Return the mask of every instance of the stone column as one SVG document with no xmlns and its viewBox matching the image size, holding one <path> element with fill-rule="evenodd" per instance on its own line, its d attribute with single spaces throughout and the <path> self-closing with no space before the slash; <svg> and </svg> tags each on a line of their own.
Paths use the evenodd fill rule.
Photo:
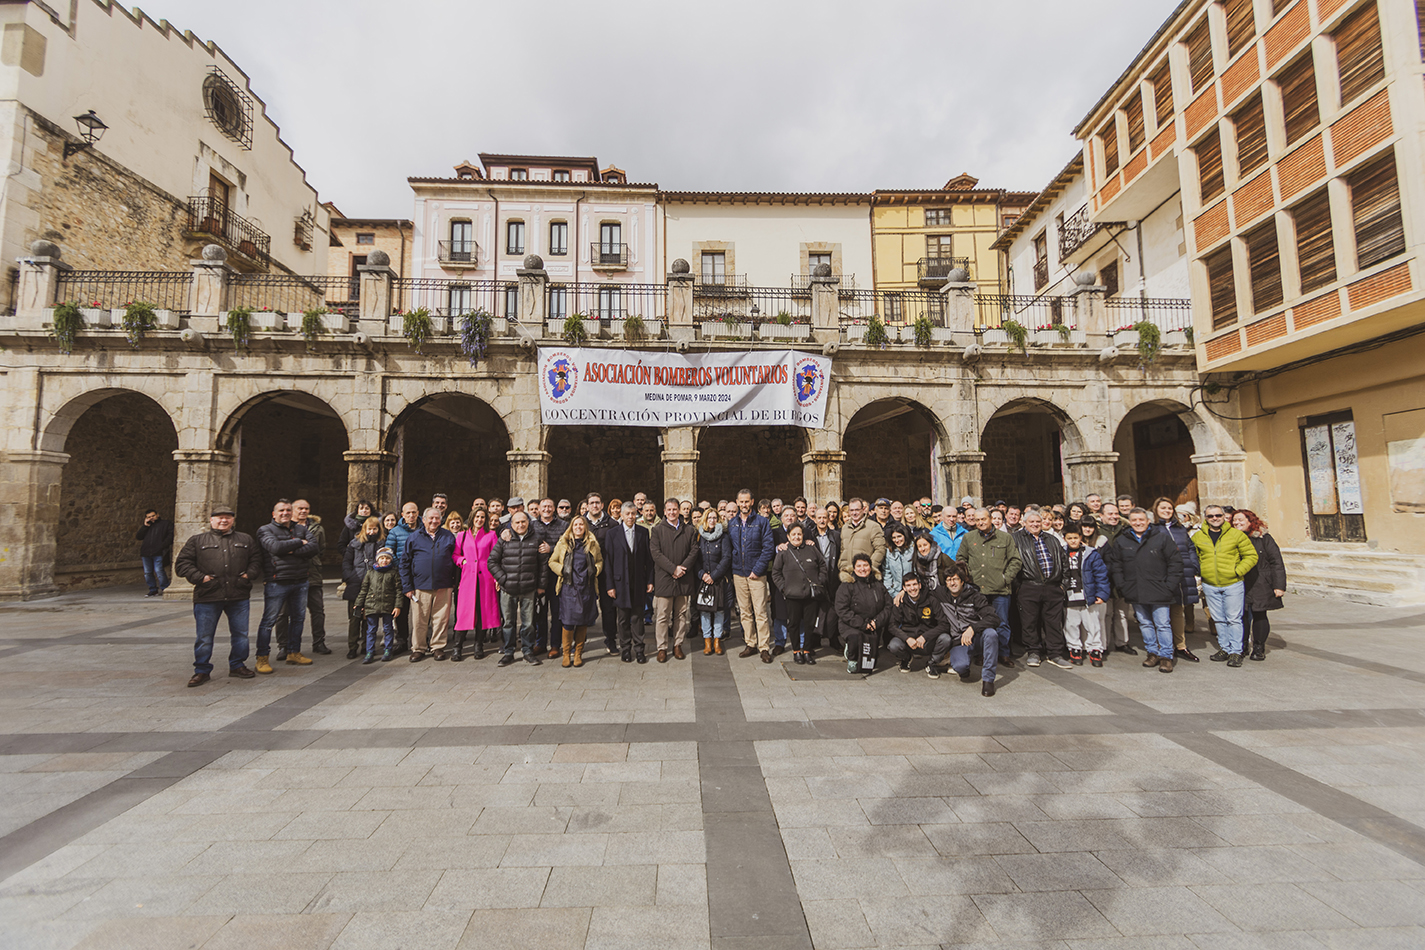
<svg viewBox="0 0 1425 950">
<path fill-rule="evenodd" d="M 38 240 L 31 245 L 31 256 L 18 260 L 19 269 L 14 322 L 16 329 L 24 331 L 43 330 L 49 318 L 45 311 L 56 304 L 58 275 L 73 269 L 61 260 L 58 246 L 48 241 Z"/>
<path fill-rule="evenodd" d="M 358 267 L 359 288 L 358 332 L 366 334 L 368 338 L 386 335 L 392 310 L 392 282 L 396 276 L 396 271 L 390 267 L 389 255 L 384 251 L 377 249 L 367 255 L 367 264 Z"/>
<path fill-rule="evenodd" d="M 815 504 L 819 506 L 831 501 L 844 501 L 843 494 L 844 487 L 843 472 L 846 453 L 840 450 L 814 450 L 803 455 L 803 494 Z"/>
<path fill-rule="evenodd" d="M 528 328 L 537 329 L 536 339 L 544 336 L 544 326 L 547 314 L 547 298 L 548 276 L 544 268 L 542 258 L 531 253 L 524 258 L 524 267 L 516 271 L 519 281 L 519 320 Z M 541 486 L 545 482 L 541 474 Z M 597 335 L 597 331 L 590 336 Z"/>
<path fill-rule="evenodd" d="M 237 498 L 237 457 L 235 453 L 218 450 L 177 450 L 172 454 L 178 464 L 176 500 L 174 519 L 174 557 L 181 550 L 188 538 L 209 528 L 211 511 L 214 505 L 225 504 L 236 507 Z M 175 575 L 170 586 L 164 593 L 164 600 L 191 600 L 192 588 L 185 579 Z"/>
<path fill-rule="evenodd" d="M 28 600 L 57 595 L 59 591 L 54 582 L 54 572 L 62 469 L 70 457 L 67 453 L 43 450 L 9 451 L 0 465 L 0 553 L 0 600 Z"/>
<path fill-rule="evenodd" d="M 953 281 L 946 282 L 941 291 L 944 302 L 944 326 L 950 330 L 965 333 L 972 333 L 976 324 L 976 312 L 975 295 L 979 285 L 967 280 Z M 972 338 L 966 337 L 965 342 L 973 342 Z M 961 274 L 952 272 L 954 277 Z"/>
<path fill-rule="evenodd" d="M 189 327 L 202 334 L 216 334 L 224 327 L 228 311 L 227 288 L 232 268 L 227 263 L 227 252 L 215 243 L 203 246 L 201 259 L 190 261 L 193 273 L 189 298 Z"/>
<path fill-rule="evenodd" d="M 693 306 L 694 288 L 694 279 L 686 260 L 678 259 L 671 264 L 671 271 L 667 276 L 667 320 L 670 339 L 677 342 L 691 342 L 694 338 L 694 310 Z"/>
<path fill-rule="evenodd" d="M 700 454 L 696 447 L 696 431 L 692 426 L 662 429 L 664 445 L 661 457 L 664 467 L 664 496 L 697 501 L 697 464 Z"/>
<path fill-rule="evenodd" d="M 525 451 L 513 450 L 506 453 L 510 464 L 510 485 L 511 495 L 525 498 L 526 500 L 543 498 L 547 490 L 550 454 L 544 451 Z"/>
<path fill-rule="evenodd" d="M 983 506 L 989 502 L 983 497 L 982 466 L 987 454 L 979 451 L 961 451 L 941 454 L 938 459 L 942 468 L 943 483 L 946 487 L 946 496 L 938 501 L 942 504 L 958 505 L 961 498 L 968 496 L 973 498 L 977 505 Z"/>
<path fill-rule="evenodd" d="M 1116 481 L 1115 466 L 1119 453 L 1111 451 L 1105 452 L 1085 452 L 1064 456 L 1065 476 L 1065 500 L 1081 499 L 1092 493 L 1097 493 L 1107 499 L 1116 495 Z"/>
<path fill-rule="evenodd" d="M 1242 452 L 1225 451 L 1191 456 L 1191 460 L 1197 467 L 1197 477 L 1200 512 L 1206 504 L 1230 505 L 1234 507 L 1246 506 L 1246 454 Z"/>
<path fill-rule="evenodd" d="M 1074 302 L 1075 316 L 1079 329 L 1091 336 L 1102 336 L 1112 329 L 1117 329 L 1108 326 L 1107 313 L 1105 305 L 1106 287 L 1094 284 L 1077 286 L 1071 293 L 1071 298 Z"/>
<path fill-rule="evenodd" d="M 832 275 L 830 266 L 826 264 L 817 264 L 809 282 L 812 296 L 812 337 L 815 342 L 823 344 L 840 340 L 840 315 L 838 294 L 840 278 Z"/>
<path fill-rule="evenodd" d="M 394 453 L 382 451 L 346 451 L 342 454 L 348 465 L 348 483 L 346 512 L 355 511 L 357 501 L 364 499 L 370 501 L 375 512 L 398 511 L 399 500 L 395 497 L 395 470 L 399 457 Z"/>
</svg>

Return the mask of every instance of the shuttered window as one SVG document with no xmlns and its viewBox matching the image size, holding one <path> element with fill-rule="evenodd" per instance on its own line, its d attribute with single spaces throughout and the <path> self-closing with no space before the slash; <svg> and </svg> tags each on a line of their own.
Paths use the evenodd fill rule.
<svg viewBox="0 0 1425 950">
<path fill-rule="evenodd" d="M 1347 179 L 1350 189 L 1357 248 L 1358 267 L 1364 269 L 1404 252 L 1406 248 L 1396 166 L 1393 150 L 1348 175 Z"/>
<path fill-rule="evenodd" d="M 1167 127 L 1171 121 L 1173 113 L 1173 97 L 1171 83 L 1169 61 L 1165 58 L 1158 68 L 1152 75 L 1149 80 L 1153 88 L 1156 130 L 1160 131 Z M 1425 0 L 1418 1 L 1425 4 Z"/>
<path fill-rule="evenodd" d="M 1234 275 L 1230 242 L 1211 254 L 1204 259 L 1209 285 L 1213 329 L 1217 330 L 1233 324 L 1238 318 Z"/>
<path fill-rule="evenodd" d="M 1124 109 L 1128 130 L 1128 154 L 1132 154 L 1142 147 L 1146 138 L 1143 104 L 1140 92 L 1136 91 L 1129 98 Z"/>
<path fill-rule="evenodd" d="M 1385 76 L 1381 34 L 1376 4 L 1371 2 L 1345 18 L 1333 34 L 1336 50 L 1342 104 L 1350 102 L 1381 80 Z"/>
<path fill-rule="evenodd" d="M 1223 193 L 1225 185 L 1221 144 L 1219 132 L 1215 129 L 1196 145 L 1194 150 L 1197 158 L 1200 184 L 1201 203 L 1205 205 Z"/>
<path fill-rule="evenodd" d="M 1191 88 L 1191 93 L 1195 96 L 1208 86 L 1214 75 L 1211 40 L 1208 21 L 1205 16 L 1184 39 L 1187 47 Z"/>
<path fill-rule="evenodd" d="M 1119 168 L 1119 157 L 1116 119 L 1111 119 L 1102 130 L 1100 135 L 1104 151 L 1105 173 L 1110 176 Z"/>
<path fill-rule="evenodd" d="M 1277 83 L 1282 94 L 1285 129 L 1288 144 L 1295 143 L 1319 124 L 1313 59 L 1310 50 L 1290 65 L 1278 76 Z"/>
<path fill-rule="evenodd" d="M 1308 293 L 1335 281 L 1337 275 L 1335 262 L 1332 229 L 1328 193 L 1322 190 L 1294 207 L 1291 211 L 1295 230 L 1301 289 L 1303 293 Z"/>
<path fill-rule="evenodd" d="M 1253 309 L 1255 313 L 1262 313 L 1283 303 L 1283 294 L 1279 248 L 1275 221 L 1271 219 L 1244 235 L 1248 257 Z"/>
<path fill-rule="evenodd" d="M 1224 9 L 1226 18 L 1229 58 L 1234 56 L 1248 44 L 1256 35 L 1253 7 L 1253 0 L 1225 0 Z"/>
<path fill-rule="evenodd" d="M 1244 179 L 1252 172 L 1266 164 L 1268 157 L 1268 149 L 1263 106 L 1260 93 L 1233 116 L 1237 146 L 1239 177 Z"/>
</svg>

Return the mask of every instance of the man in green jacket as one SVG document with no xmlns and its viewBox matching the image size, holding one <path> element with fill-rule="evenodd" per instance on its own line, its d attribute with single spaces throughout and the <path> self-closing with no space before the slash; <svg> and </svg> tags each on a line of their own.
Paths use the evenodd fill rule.
<svg viewBox="0 0 1425 950">
<path fill-rule="evenodd" d="M 1009 614 L 1014 579 L 1020 574 L 1023 559 L 1013 538 L 1008 532 L 998 530 L 993 523 L 988 509 L 981 507 L 969 513 L 977 530 L 966 533 L 962 538 L 956 556 L 957 562 L 966 565 L 971 581 L 989 601 L 1002 621 L 998 629 L 1000 640 L 999 663 L 1009 668 L 1013 667 L 1010 651 L 1011 628 Z"/>
<path fill-rule="evenodd" d="M 1229 667 L 1242 667 L 1243 637 L 1242 620 L 1245 592 L 1244 578 L 1257 563 L 1258 555 L 1249 537 L 1228 523 L 1224 509 L 1216 504 L 1205 508 L 1203 527 L 1191 536 L 1198 553 L 1204 598 L 1217 629 L 1219 649 L 1210 659 L 1219 662 L 1226 661 Z"/>
</svg>

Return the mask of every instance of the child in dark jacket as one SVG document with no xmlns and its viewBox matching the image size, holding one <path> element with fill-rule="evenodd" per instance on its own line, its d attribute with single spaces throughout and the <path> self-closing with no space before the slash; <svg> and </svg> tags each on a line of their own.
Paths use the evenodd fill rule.
<svg viewBox="0 0 1425 950">
<path fill-rule="evenodd" d="M 1103 662 L 1103 623 L 1110 594 L 1108 570 L 1097 548 L 1083 546 L 1081 526 L 1070 521 L 1064 529 L 1067 563 L 1064 575 L 1064 584 L 1067 600 L 1065 619 L 1065 638 L 1072 664 L 1082 666 L 1086 653 L 1093 667 L 1101 667 Z"/>
<path fill-rule="evenodd" d="M 402 591 L 398 574 L 394 566 L 394 555 L 390 548 L 383 547 L 377 552 L 373 569 L 367 572 L 362 581 L 361 589 L 353 608 L 365 616 L 365 657 L 362 664 L 369 664 L 375 661 L 375 639 L 378 627 L 384 626 L 384 651 L 380 658 L 383 663 L 393 659 L 393 646 L 395 630 L 395 618 L 399 616 Z"/>
</svg>

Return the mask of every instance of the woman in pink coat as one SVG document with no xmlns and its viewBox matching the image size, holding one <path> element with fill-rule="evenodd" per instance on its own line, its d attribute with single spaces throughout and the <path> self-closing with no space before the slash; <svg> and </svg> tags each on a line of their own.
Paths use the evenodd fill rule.
<svg viewBox="0 0 1425 950">
<path fill-rule="evenodd" d="M 502 627 L 496 585 L 488 566 L 488 555 L 498 539 L 497 533 L 487 529 L 487 512 L 482 508 L 471 512 L 470 528 L 457 534 L 453 558 L 455 565 L 460 568 L 460 582 L 456 599 L 455 638 L 453 661 L 458 662 L 464 659 L 463 648 L 467 633 L 474 632 L 476 660 L 485 656 L 484 648 L 488 632 Z"/>
</svg>

